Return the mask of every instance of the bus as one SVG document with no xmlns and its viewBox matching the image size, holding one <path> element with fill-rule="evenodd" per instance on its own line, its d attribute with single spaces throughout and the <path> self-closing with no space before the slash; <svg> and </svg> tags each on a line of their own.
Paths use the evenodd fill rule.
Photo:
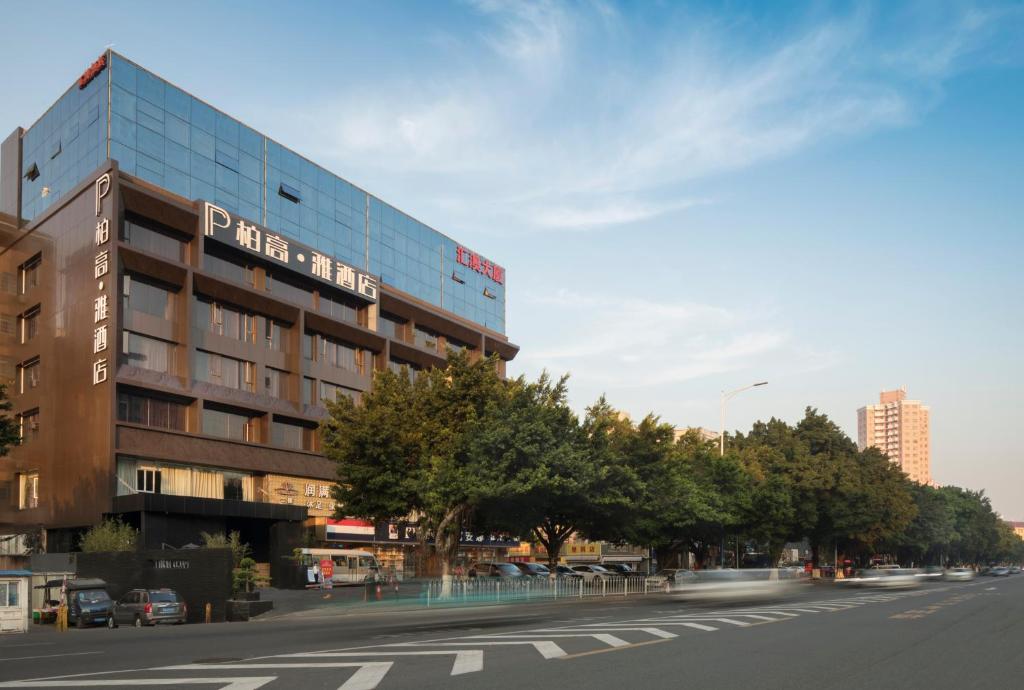
<svg viewBox="0 0 1024 690">
<path fill-rule="evenodd" d="M 303 548 L 297 552 L 297 563 L 305 569 L 307 586 L 317 586 L 320 582 L 320 562 L 325 559 L 329 559 L 334 563 L 332 581 L 333 585 L 361 584 L 368 580 L 377 580 L 380 572 L 379 565 L 374 555 L 367 551 L 351 549 Z"/>
</svg>

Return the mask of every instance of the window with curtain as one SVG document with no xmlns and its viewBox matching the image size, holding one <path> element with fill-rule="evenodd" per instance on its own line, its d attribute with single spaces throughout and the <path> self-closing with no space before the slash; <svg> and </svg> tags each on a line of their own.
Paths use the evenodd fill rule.
<svg viewBox="0 0 1024 690">
<path fill-rule="evenodd" d="M 183 431 L 187 431 L 187 404 L 134 391 L 118 391 L 118 420 L 153 427 Z"/>
<path fill-rule="evenodd" d="M 134 311 L 151 315 L 163 319 L 172 320 L 174 316 L 174 311 L 176 292 L 172 287 L 165 285 L 154 279 L 136 274 L 125 274 L 122 279 L 122 290 L 123 306 L 126 311 Z"/>
<path fill-rule="evenodd" d="M 123 358 L 128 365 L 159 372 L 171 374 L 175 374 L 174 357 L 176 350 L 176 344 L 124 330 L 123 345 L 124 349 Z"/>
</svg>

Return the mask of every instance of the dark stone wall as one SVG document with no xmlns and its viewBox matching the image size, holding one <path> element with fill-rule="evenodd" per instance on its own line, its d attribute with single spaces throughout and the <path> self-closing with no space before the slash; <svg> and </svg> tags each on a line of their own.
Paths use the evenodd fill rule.
<svg viewBox="0 0 1024 690">
<path fill-rule="evenodd" d="M 183 597 L 188 607 L 188 621 L 203 622 L 205 603 L 212 604 L 212 621 L 225 621 L 226 602 L 231 596 L 232 555 L 229 549 L 203 549 L 180 550 L 146 550 L 134 552 L 77 553 L 77 577 L 94 577 L 106 580 L 111 598 L 118 599 L 129 590 L 137 588 L 172 588 Z"/>
<path fill-rule="evenodd" d="M 291 557 L 295 548 L 302 548 L 305 529 L 302 523 L 281 521 L 273 524 L 269 531 L 269 548 L 271 587 L 283 589 L 304 589 L 306 583 L 305 579 L 304 570 L 297 567 Z"/>
</svg>

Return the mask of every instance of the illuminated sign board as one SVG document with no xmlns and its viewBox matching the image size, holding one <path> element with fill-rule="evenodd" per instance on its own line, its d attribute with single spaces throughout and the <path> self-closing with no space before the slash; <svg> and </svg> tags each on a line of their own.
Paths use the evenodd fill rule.
<svg viewBox="0 0 1024 690">
<path fill-rule="evenodd" d="M 505 269 L 502 267 L 461 246 L 456 246 L 456 262 L 486 276 L 497 283 L 503 285 L 505 281 Z"/>
<path fill-rule="evenodd" d="M 233 214 L 211 203 L 204 201 L 202 219 L 204 237 L 240 249 L 275 263 L 371 302 L 376 302 L 378 298 L 378 281 L 376 277 L 305 245 L 282 236 L 262 226 Z"/>
</svg>

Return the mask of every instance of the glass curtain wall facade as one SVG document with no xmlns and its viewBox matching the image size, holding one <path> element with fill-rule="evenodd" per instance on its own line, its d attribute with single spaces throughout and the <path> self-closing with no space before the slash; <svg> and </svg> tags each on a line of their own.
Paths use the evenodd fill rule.
<svg viewBox="0 0 1024 690">
<path fill-rule="evenodd" d="M 122 170 L 186 198 L 207 200 L 381 277 L 382 282 L 499 333 L 505 333 L 505 284 L 457 262 L 458 243 L 115 53 L 110 52 L 105 69 L 80 90 L 77 83 L 24 135 L 23 164 L 26 173 L 36 166 L 31 178 L 23 179 L 22 215 L 27 221 L 35 218 L 108 157 L 117 160 Z"/>
</svg>

